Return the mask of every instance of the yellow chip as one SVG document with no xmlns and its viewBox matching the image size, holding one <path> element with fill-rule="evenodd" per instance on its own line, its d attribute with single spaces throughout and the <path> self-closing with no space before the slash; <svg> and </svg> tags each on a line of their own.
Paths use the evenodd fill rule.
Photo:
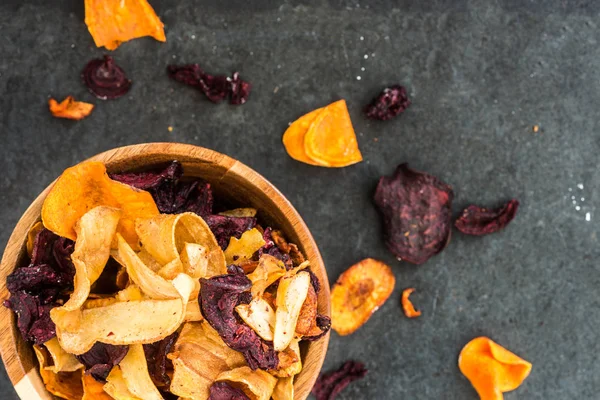
<svg viewBox="0 0 600 400">
<path fill-rule="evenodd" d="M 44 229 L 44 227 L 41 221 L 37 221 L 31 228 L 28 233 L 27 242 L 27 246 L 26 244 L 28 256 L 31 258 L 32 256 L 35 240 L 39 232 Z"/>
<path fill-rule="evenodd" d="M 254 208 L 235 208 L 237 209 L 227 210 L 229 211 L 220 212 L 219 215 L 233 217 L 239 217 L 243 218 L 248 217 L 255 217 L 258 211 Z"/>
<path fill-rule="evenodd" d="M 92 376 L 87 374 L 83 374 L 82 378 L 83 390 L 84 394 L 81 400 L 112 400 L 113 398 L 108 394 L 104 390 L 104 384 L 95 380 Z"/>
<path fill-rule="evenodd" d="M 127 354 L 119 364 L 124 379 L 128 390 L 135 396 L 144 400 L 163 400 L 162 396 L 153 382 L 149 374 L 144 351 L 142 344 L 133 344 L 129 346 Z"/>
<path fill-rule="evenodd" d="M 84 367 L 73 355 L 66 352 L 60 345 L 57 338 L 55 337 L 45 342 L 44 345 L 51 357 L 53 361 L 53 365 L 45 368 L 55 373 L 62 372 L 72 372 L 84 368 Z"/>
<path fill-rule="evenodd" d="M 264 290 L 280 278 L 284 276 L 287 272 L 285 266 L 282 261 L 268 254 L 263 254 L 260 259 L 257 267 L 251 274 L 246 275 L 252 282 L 252 286 L 251 290 L 253 298 L 262 297 Z"/>
<path fill-rule="evenodd" d="M 138 218 L 145 218 L 160 214 L 150 193 L 138 190 L 109 178 L 104 165 L 100 162 L 83 162 L 64 171 L 53 186 L 45 200 L 42 209 L 42 220 L 45 227 L 60 236 L 74 240 L 78 238 L 74 226 L 84 214 L 98 206 L 104 206 L 122 209 L 122 215 L 117 231 L 137 250 L 138 242 L 134 222 Z"/>
<path fill-rule="evenodd" d="M 216 380 L 230 382 L 238 384 L 248 397 L 258 400 L 268 400 L 270 399 L 278 379 L 264 371 L 259 369 L 255 370 L 250 369 L 248 366 L 243 366 L 238 368 L 221 373 Z"/>
<path fill-rule="evenodd" d="M 70 372 L 65 372 L 55 373 L 47 369 L 48 365 L 48 356 L 45 349 L 41 348 L 40 346 L 34 345 L 33 347 L 40 366 L 40 374 L 48 392 L 56 396 L 58 396 L 67 400 L 81 400 L 83 395 L 82 378 L 82 370 Z"/>
<path fill-rule="evenodd" d="M 227 248 L 224 253 L 227 265 L 233 264 L 238 265 L 243 263 L 251 259 L 255 252 L 265 245 L 265 241 L 261 232 L 258 229 L 254 228 L 245 232 L 244 232 L 240 238 L 231 237 Z"/>
<path fill-rule="evenodd" d="M 268 371 L 273 375 L 281 378 L 292 377 L 298 374 L 302 371 L 303 366 L 301 358 L 299 343 L 300 339 L 295 337 L 290 343 L 287 349 L 278 353 L 279 364 L 277 370 Z"/>
<path fill-rule="evenodd" d="M 289 377 L 285 378 L 281 378 L 278 380 L 272 395 L 273 400 L 294 400 L 294 394 L 293 377 Z"/>
<path fill-rule="evenodd" d="M 103 390 L 110 395 L 110 397 L 116 400 L 143 400 L 131 393 L 128 388 L 127 383 L 124 378 L 121 368 L 118 365 L 113 367 L 107 378 L 107 383 L 103 386 Z"/>
</svg>

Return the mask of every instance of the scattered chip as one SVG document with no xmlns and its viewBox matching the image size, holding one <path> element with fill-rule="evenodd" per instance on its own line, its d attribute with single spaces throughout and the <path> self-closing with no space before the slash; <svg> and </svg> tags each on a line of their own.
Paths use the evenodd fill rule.
<svg viewBox="0 0 600 400">
<path fill-rule="evenodd" d="M 408 297 L 415 291 L 415 288 L 408 288 L 403 291 L 401 299 L 402 307 L 406 317 L 411 318 L 415 318 L 421 316 L 421 311 L 417 311 L 412 303 Z"/>
<path fill-rule="evenodd" d="M 33 347 L 40 366 L 40 374 L 48 392 L 54 395 L 67 400 L 81 400 L 83 395 L 82 376 L 82 370 L 79 370 L 71 372 L 63 372 L 55 373 L 47 369 L 48 365 L 48 356 L 45 349 L 35 344 Z"/>
<path fill-rule="evenodd" d="M 224 253 L 227 265 L 233 264 L 238 265 L 250 260 L 254 254 L 262 247 L 265 245 L 265 241 L 261 232 L 258 229 L 254 228 L 243 233 L 239 240 L 234 237 L 230 238 L 229 244 Z"/>
<path fill-rule="evenodd" d="M 317 117 L 325 108 L 319 108 L 304 115 L 291 124 L 284 134 L 283 141 L 284 146 L 289 156 L 298 161 L 311 165 L 318 166 L 319 164 L 307 156 L 304 144 L 304 139 L 308 130 Z"/>
<path fill-rule="evenodd" d="M 136 190 L 127 185 L 111 180 L 106 173 L 106 169 L 103 163 L 87 161 L 67 169 L 63 173 L 54 184 L 43 203 L 42 212 L 42 220 L 45 227 L 60 236 L 75 240 L 77 236 L 75 229 L 75 225 L 85 213 L 98 206 L 105 206 L 119 209 L 123 212 L 117 229 L 134 249 L 138 247 L 138 239 L 135 231 L 134 222 L 137 218 L 153 216 L 159 214 L 151 195 L 147 192 Z M 64 206 L 69 203 L 69 207 Z"/>
<path fill-rule="evenodd" d="M 388 120 L 397 116 L 406 110 L 410 106 L 411 102 L 408 98 L 406 88 L 400 85 L 394 85 L 384 89 L 365 109 L 365 113 L 368 118 L 380 120 Z"/>
<path fill-rule="evenodd" d="M 371 315 L 390 297 L 395 285 L 395 278 L 389 266 L 379 261 L 369 258 L 356 264 L 344 272 L 338 279 L 331 292 L 332 320 L 332 328 L 342 336 L 351 334 L 367 322 Z"/>
<path fill-rule="evenodd" d="M 123 42 L 146 36 L 151 36 L 160 42 L 165 42 L 164 26 L 149 3 L 145 0 L 85 0 L 85 22 L 98 48 L 103 46 L 108 50 L 115 50 Z"/>
<path fill-rule="evenodd" d="M 332 400 L 352 382 L 362 378 L 368 373 L 363 363 L 350 360 L 344 363 L 340 369 L 328 373 L 324 373 L 319 376 L 311 392 L 316 396 L 316 400 Z"/>
<path fill-rule="evenodd" d="M 471 383 L 482 400 L 502 400 L 504 392 L 516 390 L 531 372 L 532 365 L 486 337 L 478 337 L 467 343 L 460 353 L 458 362 L 460 370 Z"/>
<path fill-rule="evenodd" d="M 117 65 L 112 57 L 106 55 L 101 59 L 94 59 L 87 63 L 82 72 L 82 78 L 83 82 L 91 93 L 98 98 L 103 100 L 114 99 L 124 96 L 129 90 L 131 86 L 131 80 L 128 79 L 123 69 Z"/>
<path fill-rule="evenodd" d="M 455 222 L 456 228 L 463 233 L 471 235 L 480 236 L 496 232 L 506 227 L 515 217 L 519 206 L 518 200 L 514 199 L 509 201 L 499 208 L 495 209 L 489 209 L 473 205 L 466 208 Z"/>
<path fill-rule="evenodd" d="M 272 394 L 277 381 L 277 379 L 268 373 L 262 370 L 252 370 L 247 366 L 243 366 L 235 369 L 226 371 L 222 373 L 217 377 L 216 381 L 225 381 L 240 385 L 245 394 L 251 398 L 257 400 L 270 400 Z"/>
<path fill-rule="evenodd" d="M 77 101 L 71 96 L 69 96 L 59 103 L 53 98 L 49 99 L 48 103 L 50 111 L 54 117 L 76 120 L 80 120 L 90 115 L 94 108 L 93 104 Z"/>
</svg>

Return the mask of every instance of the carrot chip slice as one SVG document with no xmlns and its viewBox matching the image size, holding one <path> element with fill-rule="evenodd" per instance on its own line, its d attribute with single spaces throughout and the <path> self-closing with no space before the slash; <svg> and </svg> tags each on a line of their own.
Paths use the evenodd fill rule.
<svg viewBox="0 0 600 400">
<path fill-rule="evenodd" d="M 467 343 L 460 353 L 458 363 L 460 370 L 470 381 L 482 400 L 503 400 L 503 393 L 514 390 L 520 386 L 530 373 L 532 364 L 522 359 L 493 341 L 486 337 L 478 337 Z"/>
<path fill-rule="evenodd" d="M 53 98 L 49 99 L 48 103 L 50 111 L 54 117 L 76 120 L 80 120 L 90 115 L 94 107 L 93 104 L 77 101 L 71 96 L 69 96 L 59 103 Z"/>
<path fill-rule="evenodd" d="M 332 328 L 342 335 L 349 335 L 362 326 L 380 306 L 384 304 L 391 294 L 395 285 L 395 278 L 389 266 L 379 261 L 368 258 L 356 264 L 344 272 L 338 279 L 331 293 L 332 315 Z"/>
<path fill-rule="evenodd" d="M 412 303 L 408 297 L 415 291 L 415 288 L 407 288 L 402 292 L 402 296 L 401 301 L 403 310 L 407 318 L 415 318 L 421 316 L 421 311 L 417 311 Z"/>
<path fill-rule="evenodd" d="M 146 36 L 150 36 L 161 42 L 166 42 L 164 26 L 149 3 L 145 0 L 85 0 L 85 21 L 97 47 L 104 47 L 109 50 L 114 50 L 123 42 Z"/>
</svg>

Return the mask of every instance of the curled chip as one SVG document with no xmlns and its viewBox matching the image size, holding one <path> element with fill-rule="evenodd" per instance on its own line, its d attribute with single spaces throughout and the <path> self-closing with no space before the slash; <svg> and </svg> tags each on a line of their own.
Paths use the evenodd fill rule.
<svg viewBox="0 0 600 400">
<path fill-rule="evenodd" d="M 531 364 L 486 337 L 478 337 L 466 344 L 459 356 L 458 364 L 461 371 L 472 384 L 482 400 L 502 400 L 504 392 L 515 390 L 528 376 L 532 368 Z"/>
<path fill-rule="evenodd" d="M 83 396 L 80 400 L 112 400 L 113 398 L 103 390 L 105 384 L 98 381 L 91 376 L 92 375 L 83 374 L 82 379 L 83 392 L 84 392 Z"/>
<path fill-rule="evenodd" d="M 174 215 L 161 214 L 150 218 L 139 219 L 136 223 L 136 231 L 145 250 L 163 266 L 179 258 L 187 243 L 199 244 L 206 249 L 208 261 L 206 276 L 212 276 L 226 273 L 225 257 L 210 228 L 200 216 L 190 212 Z"/>
<path fill-rule="evenodd" d="M 125 380 L 120 366 L 115 366 L 111 371 L 106 380 L 107 382 L 103 387 L 104 391 L 110 395 L 110 397 L 116 400 L 138 400 L 139 398 L 132 393 L 128 388 L 127 382 Z"/>
<path fill-rule="evenodd" d="M 422 264 L 434 255 L 442 251 L 450 240 L 451 228 L 451 205 L 453 198 L 453 192 L 450 186 L 430 175 L 410 169 L 407 164 L 400 164 L 392 177 L 381 177 L 375 193 L 374 200 L 383 218 L 385 242 L 389 250 L 399 259 L 415 264 Z"/>
<path fill-rule="evenodd" d="M 77 101 L 71 96 L 69 96 L 59 103 L 53 98 L 49 99 L 48 103 L 50 111 L 54 117 L 76 120 L 80 120 L 90 115 L 94 108 L 93 104 Z"/>
<path fill-rule="evenodd" d="M 268 302 L 261 298 L 257 298 L 252 300 L 249 304 L 240 304 L 234 308 L 238 314 L 242 319 L 249 326 L 263 339 L 269 341 L 273 341 L 273 331 L 276 320 L 275 312 Z"/>
<path fill-rule="evenodd" d="M 480 236 L 496 232 L 507 226 L 515 218 L 519 205 L 518 200 L 512 199 L 498 209 L 488 209 L 474 205 L 467 207 L 459 218 L 455 221 L 455 225 L 458 230 L 466 234 Z"/>
<path fill-rule="evenodd" d="M 49 367 L 45 367 L 55 373 L 64 372 L 72 372 L 84 368 L 84 367 L 77 359 L 74 355 L 68 353 L 63 349 L 61 348 L 59 343 L 56 337 L 55 337 L 44 343 L 44 346 L 47 350 L 51 357 L 53 361 L 53 365 Z"/>
<path fill-rule="evenodd" d="M 151 36 L 160 42 L 165 42 L 164 26 L 149 3 L 145 0 L 85 0 L 85 22 L 98 48 L 103 46 L 108 50 L 114 50 L 123 42 L 146 36 Z"/>
<path fill-rule="evenodd" d="M 157 342 L 143 345 L 145 356 L 147 361 L 149 374 L 156 385 L 162 387 L 168 387 L 170 383 L 170 378 L 167 373 L 167 369 L 171 363 L 167 358 L 167 354 L 170 353 L 179 335 L 178 332 L 174 332 L 174 333 L 163 339 Z"/>
<path fill-rule="evenodd" d="M 389 266 L 379 261 L 368 258 L 356 264 L 344 272 L 338 279 L 331 292 L 332 314 L 332 328 L 342 336 L 351 334 L 363 325 L 380 306 L 384 304 L 391 294 L 395 285 L 395 278 Z"/>
<path fill-rule="evenodd" d="M 123 377 L 127 385 L 127 389 L 135 396 L 144 400 L 163 400 L 162 396 L 153 382 L 148 371 L 147 362 L 142 344 L 133 344 L 129 346 L 129 350 L 127 354 L 119 364 Z"/>
<path fill-rule="evenodd" d="M 273 400 L 294 400 L 294 394 L 293 377 L 282 378 L 278 379 L 277 383 L 274 389 L 272 396 Z"/>
<path fill-rule="evenodd" d="M 401 299 L 402 307 L 406 317 L 411 318 L 415 318 L 421 316 L 421 311 L 417 311 L 412 303 L 408 297 L 415 291 L 415 288 L 408 288 L 403 291 Z"/>
<path fill-rule="evenodd" d="M 82 371 L 80 370 L 69 372 L 62 372 L 56 373 L 48 369 L 48 357 L 46 350 L 37 345 L 34 345 L 34 351 L 38 360 L 40 368 L 40 374 L 48 392 L 54 395 L 67 400 L 81 400 L 83 395 L 82 378 Z"/>
<path fill-rule="evenodd" d="M 317 295 L 315 290 L 312 284 L 308 287 L 308 293 L 300 311 L 298 319 L 295 330 L 296 334 L 302 336 L 308 334 L 310 330 L 315 323 L 317 315 L 318 301 Z"/>
<path fill-rule="evenodd" d="M 289 155 L 296 160 L 313 165 L 328 167 L 344 167 L 362 161 L 362 156 L 358 147 L 356 136 L 353 128 L 345 101 L 340 100 L 325 107 L 316 110 L 302 117 L 290 125 L 283 137 L 283 143 Z"/>
<path fill-rule="evenodd" d="M 256 253 L 259 249 L 265 245 L 265 241 L 261 232 L 258 229 L 254 228 L 243 233 L 239 240 L 234 237 L 231 237 L 227 248 L 224 253 L 227 265 L 236 264 L 234 265 L 239 265 L 251 259 L 254 253 Z"/>
<path fill-rule="evenodd" d="M 42 220 L 45 227 L 60 236 L 75 240 L 77 236 L 75 226 L 82 216 L 97 206 L 105 206 L 120 209 L 122 213 L 117 230 L 136 249 L 138 245 L 138 239 L 135 231 L 134 222 L 137 218 L 153 216 L 159 214 L 151 195 L 147 192 L 136 190 L 127 185 L 111 180 L 106 173 L 104 164 L 97 162 L 83 162 L 73 167 L 66 169 L 57 180 L 43 203 L 42 212 Z M 69 203 L 69 207 L 64 206 Z"/>
<path fill-rule="evenodd" d="M 268 400 L 270 399 L 278 379 L 263 370 L 252 370 L 247 366 L 243 366 L 238 368 L 221 373 L 216 380 L 217 382 L 222 381 L 230 382 L 241 387 L 245 394 L 251 398 L 257 400 Z"/>
<path fill-rule="evenodd" d="M 285 265 L 279 260 L 271 255 L 265 254 L 259 260 L 257 268 L 250 274 L 246 276 L 252 283 L 251 291 L 253 297 L 261 297 L 266 289 L 268 287 L 285 275 L 287 271 Z"/>
<path fill-rule="evenodd" d="M 294 336 L 299 315 L 308 293 L 309 288 L 311 285 L 310 280 L 310 276 L 306 271 L 302 271 L 290 277 L 285 277 L 280 280 L 277 292 L 276 303 L 276 317 L 273 343 L 275 351 L 282 351 L 288 347 Z"/>
<path fill-rule="evenodd" d="M 98 98 L 104 100 L 111 99 L 115 99 L 124 95 L 128 92 L 131 86 L 131 80 L 128 79 L 123 70 L 117 65 L 112 57 L 105 55 L 103 59 L 93 59 L 86 65 L 82 73 L 82 78 L 83 82 L 88 88 L 91 93 Z"/>
</svg>

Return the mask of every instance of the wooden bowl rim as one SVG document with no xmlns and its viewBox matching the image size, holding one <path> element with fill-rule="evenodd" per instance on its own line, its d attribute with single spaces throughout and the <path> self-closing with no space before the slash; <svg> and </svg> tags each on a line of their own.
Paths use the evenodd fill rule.
<svg viewBox="0 0 600 400">
<path fill-rule="evenodd" d="M 324 263 L 317 246 L 308 228 L 297 211 L 279 190 L 264 177 L 243 163 L 216 151 L 193 145 L 180 143 L 159 143 L 137 144 L 111 149 L 91 157 L 84 161 L 102 161 L 108 166 L 142 156 L 170 156 L 174 159 L 186 158 L 217 165 L 226 169 L 223 175 L 230 173 L 236 174 L 246 180 L 255 189 L 263 192 L 267 191 L 270 197 L 291 224 L 298 237 L 302 238 L 301 243 L 306 253 L 310 253 L 311 265 L 321 280 L 323 292 L 319 294 L 320 301 L 325 300 L 325 310 L 330 315 L 329 284 Z M 32 400 L 36 394 L 40 400 L 55 398 L 47 392 L 35 364 L 33 368 L 25 371 L 17 346 L 17 339 L 16 319 L 10 310 L 2 306 L 0 310 L 1 321 L 11 321 L 0 324 L 0 353 L 7 373 L 20 399 Z M 40 217 L 41 206 L 55 180 L 40 193 L 23 214 L 17 223 L 7 243 L 0 265 L 0 290 L 4 300 L 9 297 L 6 287 L 6 277 L 15 267 L 26 240 L 26 232 Z M 324 361 L 329 341 L 329 333 L 323 339 L 310 343 L 304 362 L 310 358 L 310 369 L 304 367 L 295 384 L 295 400 L 303 400 L 307 398 L 317 378 Z"/>
</svg>

